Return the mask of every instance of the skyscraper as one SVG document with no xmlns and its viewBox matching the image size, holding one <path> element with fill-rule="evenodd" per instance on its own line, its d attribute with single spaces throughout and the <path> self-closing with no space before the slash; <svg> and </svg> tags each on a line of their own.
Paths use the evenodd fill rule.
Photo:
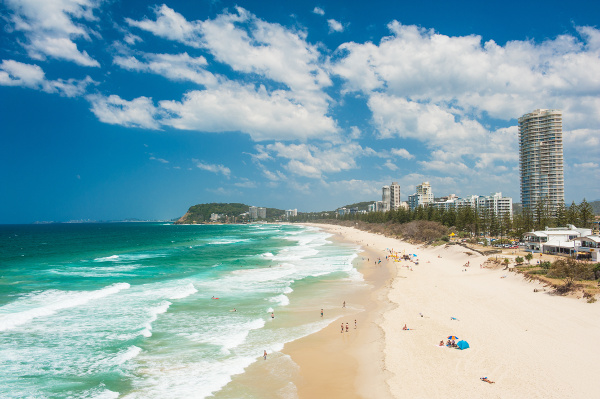
<svg viewBox="0 0 600 399">
<path fill-rule="evenodd" d="M 393 182 L 390 186 L 390 210 L 396 210 L 400 209 L 401 205 L 400 196 L 400 186 L 397 182 Z"/>
<path fill-rule="evenodd" d="M 382 203 L 383 207 L 382 212 L 386 212 L 390 210 L 391 202 L 391 193 L 390 186 L 387 186 L 387 185 L 382 187 Z"/>
<path fill-rule="evenodd" d="M 520 184 L 521 188 L 521 200 L 523 208 L 534 209 L 539 201 L 546 201 L 549 210 L 555 211 L 558 204 L 564 204 L 563 146 L 562 139 L 562 114 L 560 110 L 537 109 L 531 113 L 526 114 L 518 119 L 519 127 L 519 139 L 520 149 L 519 158 L 521 178 Z"/>
</svg>

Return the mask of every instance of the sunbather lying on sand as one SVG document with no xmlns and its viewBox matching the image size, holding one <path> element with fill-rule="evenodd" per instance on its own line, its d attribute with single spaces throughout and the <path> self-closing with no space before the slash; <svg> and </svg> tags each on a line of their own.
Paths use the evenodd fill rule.
<svg viewBox="0 0 600 399">
<path fill-rule="evenodd" d="M 488 377 L 481 377 L 480 379 L 485 382 L 492 384 L 495 383 L 495 382 L 488 379 Z"/>
</svg>

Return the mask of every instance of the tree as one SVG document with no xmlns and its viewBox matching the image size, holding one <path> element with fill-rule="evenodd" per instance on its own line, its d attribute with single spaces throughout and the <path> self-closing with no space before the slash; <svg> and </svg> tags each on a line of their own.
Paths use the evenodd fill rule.
<svg viewBox="0 0 600 399">
<path fill-rule="evenodd" d="M 535 222 L 535 226 L 537 230 L 542 230 L 546 227 L 551 227 L 551 222 L 550 224 L 551 219 L 549 203 L 546 197 L 538 200 L 535 207 L 534 212 Z"/>
<path fill-rule="evenodd" d="M 528 262 L 529 265 L 532 259 L 533 259 L 533 255 L 530 253 L 528 253 L 525 257 L 525 258 Z"/>
<path fill-rule="evenodd" d="M 570 288 L 575 280 L 592 279 L 594 274 L 591 265 L 584 262 L 580 262 L 572 258 L 560 259 L 554 262 L 551 267 L 548 274 L 549 276 L 559 278 L 564 281 L 566 288 Z"/>
<path fill-rule="evenodd" d="M 592 206 L 587 202 L 585 198 L 584 198 L 578 207 L 579 215 L 579 222 L 581 225 L 577 227 L 588 228 L 591 223 L 594 219 L 594 212 Z"/>
<path fill-rule="evenodd" d="M 567 223 L 570 224 L 576 225 L 578 224 L 579 216 L 579 211 L 578 207 L 575 203 L 575 201 L 573 201 L 569 208 L 568 207 L 566 215 L 567 217 Z"/>
<path fill-rule="evenodd" d="M 516 264 L 520 265 L 521 264 L 522 264 L 524 260 L 523 257 L 519 256 L 518 255 L 515 259 Z"/>
<path fill-rule="evenodd" d="M 560 202 L 557 206 L 556 213 L 556 226 L 560 227 L 565 226 L 566 226 L 567 222 L 567 209 L 564 203 Z"/>
<path fill-rule="evenodd" d="M 506 267 L 508 267 L 510 262 L 508 258 L 504 258 L 504 263 Z"/>
</svg>

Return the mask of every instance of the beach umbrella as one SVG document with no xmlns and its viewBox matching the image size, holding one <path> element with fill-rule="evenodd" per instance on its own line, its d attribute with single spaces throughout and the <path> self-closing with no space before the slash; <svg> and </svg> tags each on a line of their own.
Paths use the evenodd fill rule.
<svg viewBox="0 0 600 399">
<path fill-rule="evenodd" d="M 457 342 L 457 347 L 462 350 L 466 349 L 470 347 L 467 341 L 462 340 Z"/>
<path fill-rule="evenodd" d="M 459 338 L 453 335 L 452 335 L 448 337 L 448 339 L 452 340 L 456 340 Z"/>
</svg>

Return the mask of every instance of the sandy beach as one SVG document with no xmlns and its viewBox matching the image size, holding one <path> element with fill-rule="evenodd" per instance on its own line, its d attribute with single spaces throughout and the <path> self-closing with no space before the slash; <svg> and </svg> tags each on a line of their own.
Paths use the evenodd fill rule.
<svg viewBox="0 0 600 399">
<path fill-rule="evenodd" d="M 571 398 L 598 397 L 596 382 L 600 349 L 596 342 L 600 332 L 600 305 L 579 299 L 554 296 L 539 283 L 525 281 L 522 276 L 502 269 L 480 268 L 486 258 L 459 246 L 420 247 L 394 239 L 341 226 L 314 225 L 333 234 L 334 239 L 360 245 L 364 250 L 359 267 L 369 288 L 356 294 L 354 298 L 340 298 L 353 304 L 352 310 L 319 332 L 286 345 L 283 351 L 300 367 L 293 379 L 299 398 L 472 398 Z M 469 342 L 470 348 L 462 351 L 437 345 L 451 334 Z M 419 262 L 385 260 L 389 249 L 406 254 L 416 254 Z M 340 334 L 340 322 L 351 322 L 356 319 L 359 327 Z M 481 381 L 486 376 L 493 384 Z M 382 258 L 381 264 L 376 264 L 376 258 Z M 406 324 L 409 330 L 401 329 Z"/>
</svg>

